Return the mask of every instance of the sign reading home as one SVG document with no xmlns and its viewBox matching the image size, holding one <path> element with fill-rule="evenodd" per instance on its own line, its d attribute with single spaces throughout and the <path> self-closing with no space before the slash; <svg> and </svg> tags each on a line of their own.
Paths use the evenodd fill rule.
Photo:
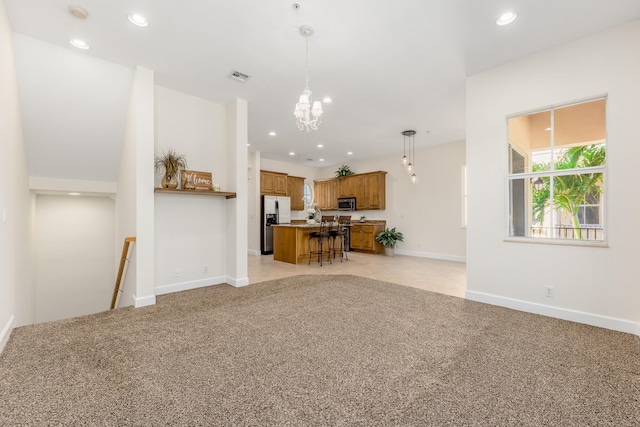
<svg viewBox="0 0 640 427">
<path fill-rule="evenodd" d="M 209 172 L 202 172 L 198 171 L 184 170 L 182 176 L 182 186 L 184 190 L 209 191 L 213 190 L 212 178 L 212 174 Z"/>
</svg>

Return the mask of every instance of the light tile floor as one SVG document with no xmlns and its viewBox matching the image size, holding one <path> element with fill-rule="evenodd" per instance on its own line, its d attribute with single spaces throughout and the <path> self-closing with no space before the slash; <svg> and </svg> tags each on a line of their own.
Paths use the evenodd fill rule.
<svg viewBox="0 0 640 427">
<path fill-rule="evenodd" d="M 311 265 L 303 264 L 296 265 L 273 260 L 273 255 L 248 256 L 248 266 L 249 280 L 251 284 L 295 275 L 316 274 L 350 274 L 422 289 L 459 297 L 463 297 L 466 289 L 466 263 L 397 255 L 391 257 L 353 252 L 348 252 L 349 260 L 341 262 L 337 259 L 331 264 L 324 262 L 321 268 L 318 262 L 311 261 Z"/>
</svg>

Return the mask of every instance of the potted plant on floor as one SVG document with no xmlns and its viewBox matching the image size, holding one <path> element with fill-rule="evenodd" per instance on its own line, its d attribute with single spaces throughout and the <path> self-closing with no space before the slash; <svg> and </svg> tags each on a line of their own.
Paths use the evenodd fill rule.
<svg viewBox="0 0 640 427">
<path fill-rule="evenodd" d="M 383 245 L 384 249 L 385 255 L 390 256 L 394 256 L 394 249 L 398 241 L 403 241 L 403 234 L 394 228 L 390 229 L 386 228 L 378 234 L 375 238 L 375 240 Z"/>
</svg>

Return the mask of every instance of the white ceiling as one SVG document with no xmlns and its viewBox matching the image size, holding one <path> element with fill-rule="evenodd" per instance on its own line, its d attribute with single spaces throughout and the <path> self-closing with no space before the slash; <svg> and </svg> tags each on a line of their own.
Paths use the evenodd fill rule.
<svg viewBox="0 0 640 427">
<path fill-rule="evenodd" d="M 267 158 L 318 166 L 326 166 L 403 150 L 402 130 L 416 129 L 416 148 L 465 139 L 465 80 L 466 76 L 640 17 L 640 0 L 299 0 L 300 9 L 292 7 L 294 0 L 4 0 L 14 32 L 23 35 L 16 44 L 19 78 L 31 175 L 55 174 L 35 165 L 30 157 L 64 141 L 87 142 L 105 162 L 116 162 L 93 179 L 115 179 L 128 97 L 121 89 L 137 64 L 155 71 L 156 84 L 224 104 L 241 97 L 249 102 L 249 147 Z M 294 123 L 293 108 L 304 86 L 305 42 L 298 29 L 303 23 L 313 25 L 316 33 L 309 39 L 310 63 L 310 87 L 316 100 L 329 95 L 335 102 L 326 106 L 320 130 L 300 133 Z M 86 71 L 57 72 L 55 82 L 50 78 L 56 67 L 42 66 L 53 59 L 31 39 L 43 41 L 63 56 L 110 61 L 104 68 L 109 76 L 95 75 L 88 79 Z M 74 123 L 42 116 L 42 104 L 59 111 L 81 102 L 76 96 L 93 90 L 100 90 L 74 109 Z M 519 18 L 510 26 L 498 27 L 493 23 L 502 11 L 515 10 Z M 134 27 L 125 19 L 130 12 L 143 13 L 151 23 L 147 28 Z M 83 7 L 90 15 L 85 22 L 72 17 L 66 8 L 71 5 Z M 82 52 L 68 45 L 69 38 L 83 38 L 92 48 Z M 244 84 L 226 78 L 233 69 L 252 76 Z M 51 106 L 51 99 L 60 102 L 65 92 L 70 97 L 66 105 Z M 81 179 L 92 179 L 90 171 L 83 171 Z M 95 135 L 96 121 L 100 121 L 100 135 Z M 96 114 L 109 114 L 107 119 L 96 119 Z M 85 87 L 78 88 L 78 81 L 86 78 Z M 276 137 L 267 136 L 269 131 L 278 132 Z"/>
</svg>

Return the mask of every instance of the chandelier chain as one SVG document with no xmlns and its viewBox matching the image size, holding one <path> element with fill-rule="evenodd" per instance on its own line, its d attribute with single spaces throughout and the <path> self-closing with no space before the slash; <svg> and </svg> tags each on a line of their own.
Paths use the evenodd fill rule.
<svg viewBox="0 0 640 427">
<path fill-rule="evenodd" d="M 306 82 L 305 87 L 308 91 L 309 85 L 309 56 L 308 51 L 309 51 L 308 47 L 309 37 L 308 35 L 305 35 L 305 68 Z"/>
</svg>

